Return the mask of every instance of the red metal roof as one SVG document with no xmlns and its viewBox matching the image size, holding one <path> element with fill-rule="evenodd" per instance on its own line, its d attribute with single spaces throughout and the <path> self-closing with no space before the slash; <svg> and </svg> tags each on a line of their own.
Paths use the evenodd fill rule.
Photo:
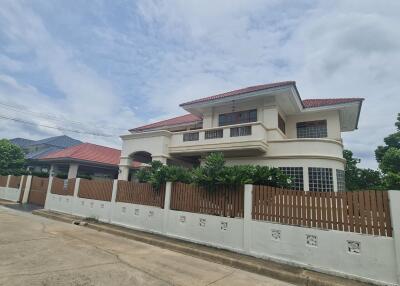
<svg viewBox="0 0 400 286">
<path fill-rule="evenodd" d="M 84 143 L 77 145 L 58 151 L 48 154 L 45 156 L 40 158 L 40 160 L 71 159 L 84 161 L 91 162 L 99 164 L 103 164 L 112 165 L 118 166 L 119 162 L 120 162 L 121 150 L 116 149 L 99 145 L 88 143 Z M 139 162 L 133 162 L 132 167 L 138 167 L 142 164 Z"/>
<path fill-rule="evenodd" d="M 161 127 L 178 125 L 187 123 L 198 122 L 202 121 L 202 118 L 192 114 L 187 114 L 185 115 L 176 117 L 146 125 L 135 128 L 130 130 L 131 131 L 142 131 L 155 128 Z"/>
<path fill-rule="evenodd" d="M 294 85 L 295 87 L 295 81 L 282 81 L 284 82 L 279 82 L 267 84 L 252 86 L 232 91 L 215 95 L 195 100 L 180 104 L 180 106 L 183 106 L 197 103 L 209 101 L 223 98 L 238 95 L 257 91 L 267 89 L 273 88 L 290 85 Z"/>
<path fill-rule="evenodd" d="M 328 99 L 308 99 L 302 100 L 303 104 L 305 108 L 311 108 L 327 106 L 339 104 L 354 102 L 361 101 L 365 100 L 362 98 L 330 98 Z"/>
</svg>

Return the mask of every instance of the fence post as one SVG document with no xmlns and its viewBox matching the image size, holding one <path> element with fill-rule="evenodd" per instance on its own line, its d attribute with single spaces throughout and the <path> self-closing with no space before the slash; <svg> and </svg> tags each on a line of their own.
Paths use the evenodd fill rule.
<svg viewBox="0 0 400 286">
<path fill-rule="evenodd" d="M 116 199 L 118 187 L 118 179 L 116 179 L 113 181 L 112 194 L 110 208 L 108 222 L 111 223 L 112 221 L 114 210 L 116 207 Z"/>
<path fill-rule="evenodd" d="M 163 233 L 165 234 L 167 233 L 169 214 L 171 197 L 172 183 L 170 182 L 166 182 L 166 186 L 164 203 L 163 218 Z"/>
<path fill-rule="evenodd" d="M 21 203 L 22 200 L 21 196 L 21 192 L 23 192 L 23 185 L 24 179 L 26 176 L 27 175 L 22 175 L 20 181 L 18 191 L 19 189 L 19 194 L 18 203 Z"/>
<path fill-rule="evenodd" d="M 24 204 L 28 202 L 29 195 L 31 187 L 32 179 L 33 178 L 32 175 L 28 175 L 27 178 L 25 186 L 25 188 L 22 200 L 22 202 L 20 203 Z"/>
<path fill-rule="evenodd" d="M 390 190 L 389 193 L 389 199 L 390 213 L 393 231 L 393 237 L 395 252 L 396 262 L 397 280 L 400 284 L 400 208 L 398 207 L 400 203 L 400 191 L 398 190 Z"/>
<path fill-rule="evenodd" d="M 246 253 L 250 253 L 251 248 L 252 232 L 251 226 L 252 220 L 252 203 L 253 189 L 253 185 L 247 184 L 244 187 L 244 219 L 243 236 L 244 250 Z"/>
<path fill-rule="evenodd" d="M 10 183 L 11 177 L 11 175 L 8 175 L 7 178 L 6 189 L 8 189 Z"/>
<path fill-rule="evenodd" d="M 44 209 L 49 209 L 48 206 L 48 205 L 50 201 L 51 191 L 53 179 L 54 178 L 53 176 L 49 176 L 48 189 L 47 187 L 46 196 L 45 202 Z"/>
</svg>

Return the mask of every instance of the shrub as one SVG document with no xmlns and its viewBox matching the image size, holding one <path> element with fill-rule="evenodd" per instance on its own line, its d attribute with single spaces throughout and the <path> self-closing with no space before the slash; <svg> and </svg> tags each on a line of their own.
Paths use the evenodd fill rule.
<svg viewBox="0 0 400 286">
<path fill-rule="evenodd" d="M 209 190 L 213 190 L 219 185 L 233 185 L 255 184 L 282 187 L 290 187 L 292 180 L 278 169 L 265 166 L 242 165 L 230 166 L 225 166 L 225 161 L 222 153 L 212 153 L 205 158 L 203 166 L 190 170 L 180 166 L 167 166 L 158 161 L 153 161 L 150 168 L 140 170 L 136 175 L 139 182 L 147 182 L 152 184 L 154 188 L 159 188 L 168 181 L 171 182 L 194 183 Z"/>
</svg>

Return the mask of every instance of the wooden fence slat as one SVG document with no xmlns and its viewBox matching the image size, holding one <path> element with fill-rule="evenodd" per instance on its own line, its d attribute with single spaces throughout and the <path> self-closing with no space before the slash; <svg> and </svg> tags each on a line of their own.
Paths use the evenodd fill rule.
<svg viewBox="0 0 400 286">
<path fill-rule="evenodd" d="M 365 202 L 364 193 L 363 191 L 359 191 L 358 193 L 359 209 L 360 217 L 361 233 L 365 234 L 367 233 L 366 224 L 365 206 Z"/>
<path fill-rule="evenodd" d="M 390 210 L 388 193 L 387 191 L 383 191 L 382 193 L 383 197 L 383 204 L 384 218 L 386 231 L 386 235 L 390 237 L 392 237 L 392 227 L 390 214 Z"/>
</svg>

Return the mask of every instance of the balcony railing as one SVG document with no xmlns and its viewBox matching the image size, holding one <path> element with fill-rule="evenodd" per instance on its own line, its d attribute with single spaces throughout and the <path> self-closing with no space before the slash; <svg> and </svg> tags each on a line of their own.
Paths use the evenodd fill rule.
<svg viewBox="0 0 400 286">
<path fill-rule="evenodd" d="M 198 141 L 199 139 L 199 132 L 191 132 L 189 133 L 184 133 L 183 136 L 183 140 L 184 142 L 189 141 Z"/>
<path fill-rule="evenodd" d="M 230 137 L 248 136 L 252 134 L 252 130 L 251 126 L 243 126 L 239 127 L 236 127 L 230 128 Z"/>
<path fill-rule="evenodd" d="M 223 138 L 223 129 L 215 129 L 213 130 L 209 130 L 205 131 L 205 139 L 210 139 Z"/>
</svg>

